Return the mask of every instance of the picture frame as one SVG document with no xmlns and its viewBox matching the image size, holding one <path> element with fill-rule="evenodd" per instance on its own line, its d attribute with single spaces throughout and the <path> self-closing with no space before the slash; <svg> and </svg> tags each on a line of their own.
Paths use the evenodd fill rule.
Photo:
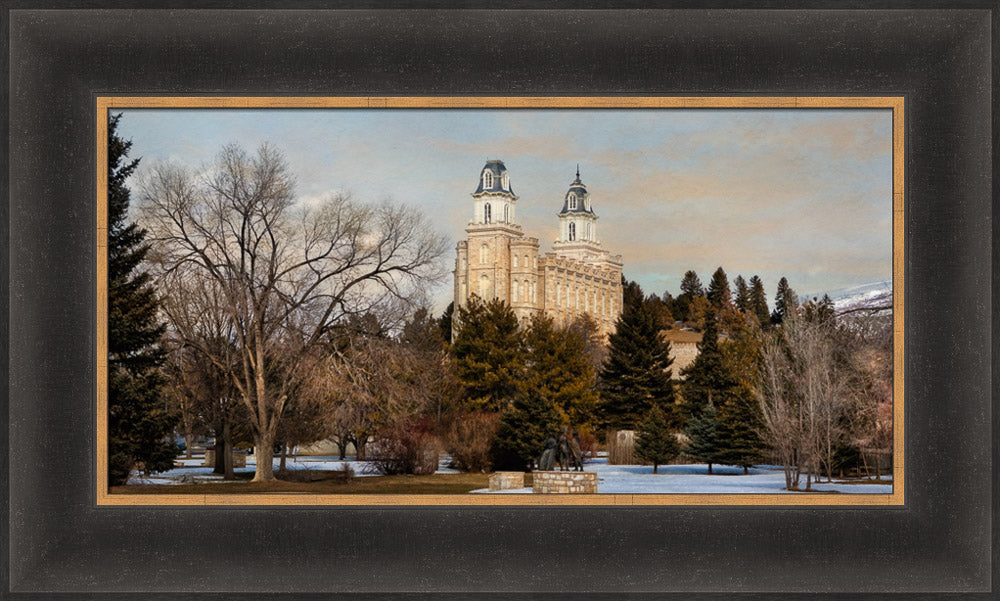
<svg viewBox="0 0 1000 601">
<path fill-rule="evenodd" d="M 992 306 L 984 298 L 985 281 L 996 291 L 992 238 L 990 104 L 990 9 L 932 11 L 367 11 L 10 11 L 10 30 L 10 315 L 10 424 L 3 440 L 11 469 L 3 477 L 9 488 L 6 588 L 14 597 L 59 591 L 97 598 L 109 593 L 179 593 L 306 596 L 316 593 L 470 593 L 511 596 L 571 592 L 577 597 L 654 592 L 747 594 L 833 592 L 860 597 L 887 592 L 989 594 L 996 550 L 992 433 L 997 430 L 991 367 Z M 95 412 L 95 247 L 93 185 L 96 97 L 136 92 L 166 95 L 507 95 L 529 89 L 532 95 L 871 95 L 875 91 L 905 98 L 907 104 L 906 335 L 906 502 L 892 508 L 661 507 L 598 508 L 526 507 L 315 507 L 271 509 L 247 507 L 105 507 L 96 505 L 93 427 Z M 59 178 L 47 178 L 36 168 L 56 156 L 65 162 Z M 549 44 L 569 24 L 564 46 Z M 955 275 L 947 287 L 934 278 L 943 272 Z M 490 79 L 500 64 L 504 78 Z"/>
</svg>

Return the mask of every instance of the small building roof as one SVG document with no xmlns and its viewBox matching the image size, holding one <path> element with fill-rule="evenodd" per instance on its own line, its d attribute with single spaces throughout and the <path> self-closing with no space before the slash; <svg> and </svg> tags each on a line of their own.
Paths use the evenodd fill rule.
<svg viewBox="0 0 1000 601">
<path fill-rule="evenodd" d="M 671 342 L 688 343 L 697 343 L 701 342 L 703 336 L 701 332 L 697 332 L 692 330 L 669 329 L 661 332 L 661 336 L 665 339 Z"/>
</svg>

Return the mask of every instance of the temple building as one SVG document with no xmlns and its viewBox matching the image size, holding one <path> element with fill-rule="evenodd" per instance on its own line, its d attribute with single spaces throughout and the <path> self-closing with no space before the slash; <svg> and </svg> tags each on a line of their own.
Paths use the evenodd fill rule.
<svg viewBox="0 0 1000 601">
<path fill-rule="evenodd" d="M 559 214 L 559 239 L 553 242 L 552 251 L 539 255 L 539 238 L 525 236 L 516 218 L 516 208 L 519 197 L 514 193 L 507 169 L 501 160 L 489 160 L 482 169 L 477 187 L 473 194 L 473 217 L 466 230 L 466 239 L 458 242 L 454 276 L 454 299 L 456 309 L 467 304 L 474 294 L 484 300 L 501 299 L 511 307 L 523 324 L 533 315 L 542 312 L 551 317 L 557 325 L 567 325 L 580 315 L 589 314 L 597 324 L 602 335 L 611 334 L 622 307 L 622 259 L 602 247 L 597 234 L 597 218 L 587 188 L 580 179 L 579 168 L 563 199 Z"/>
</svg>

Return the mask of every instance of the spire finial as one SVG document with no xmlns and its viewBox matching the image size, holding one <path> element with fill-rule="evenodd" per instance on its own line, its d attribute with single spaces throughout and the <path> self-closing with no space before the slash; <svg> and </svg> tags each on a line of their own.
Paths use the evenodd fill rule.
<svg viewBox="0 0 1000 601">
<path fill-rule="evenodd" d="M 576 179 L 579 180 L 580 178 L 579 164 L 577 164 L 576 173 Z"/>
</svg>

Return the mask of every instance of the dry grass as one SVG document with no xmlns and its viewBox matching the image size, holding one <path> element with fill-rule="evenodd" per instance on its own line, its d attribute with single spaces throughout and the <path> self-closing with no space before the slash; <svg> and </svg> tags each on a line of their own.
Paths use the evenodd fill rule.
<svg viewBox="0 0 1000 601">
<path fill-rule="evenodd" d="M 338 472 L 322 472 L 317 470 L 309 472 L 310 481 L 297 475 L 296 481 L 278 480 L 268 483 L 256 483 L 248 481 L 218 482 L 171 485 L 136 485 L 111 487 L 110 494 L 217 494 L 282 493 L 337 494 L 465 494 L 472 490 L 488 487 L 488 474 L 474 473 L 426 475 L 422 476 L 406 475 L 360 477 L 345 482 Z"/>
</svg>

